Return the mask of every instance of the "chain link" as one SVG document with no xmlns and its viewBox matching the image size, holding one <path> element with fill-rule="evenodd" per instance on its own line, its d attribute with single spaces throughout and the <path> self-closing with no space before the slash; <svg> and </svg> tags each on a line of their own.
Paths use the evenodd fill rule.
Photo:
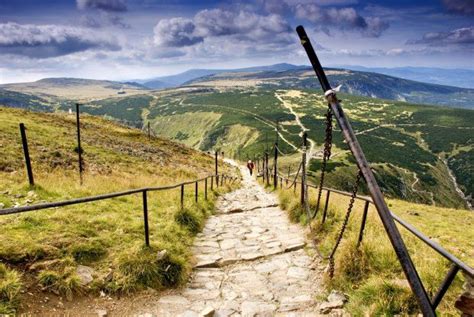
<svg viewBox="0 0 474 317">
<path fill-rule="evenodd" d="M 329 277 L 333 279 L 334 273 L 334 256 L 337 249 L 342 239 L 347 226 L 348 222 L 357 194 L 359 185 L 362 178 L 362 173 L 359 168 L 357 176 L 356 181 L 352 189 L 352 193 L 347 211 L 341 228 L 337 238 L 336 243 L 328 259 L 329 261 Z"/>
<path fill-rule="evenodd" d="M 316 217 L 317 213 L 319 210 L 320 203 L 322 194 L 322 190 L 324 185 L 324 181 L 327 163 L 331 155 L 332 145 L 332 134 L 333 124 L 332 119 L 333 115 L 332 111 L 329 106 L 326 115 L 326 121 L 325 139 L 322 165 L 321 169 L 320 182 L 318 190 L 318 194 L 316 208 L 312 218 Z"/>
</svg>

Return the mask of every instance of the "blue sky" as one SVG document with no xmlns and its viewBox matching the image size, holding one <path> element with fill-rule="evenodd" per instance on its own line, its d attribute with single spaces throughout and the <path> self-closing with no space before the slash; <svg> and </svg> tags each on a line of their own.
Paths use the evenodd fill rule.
<svg viewBox="0 0 474 317">
<path fill-rule="evenodd" d="M 126 0 L 0 0 L 0 83 L 26 81 L 60 76 L 120 80 L 155 77 L 177 73 L 192 68 L 234 68 L 286 62 L 296 64 L 309 64 L 294 31 L 298 24 L 304 25 L 312 40 L 324 65 L 360 65 L 370 67 L 419 66 L 453 68 L 474 68 L 474 0 L 404 0 L 374 1 L 352 0 L 242 0 L 238 1 Z"/>
</svg>

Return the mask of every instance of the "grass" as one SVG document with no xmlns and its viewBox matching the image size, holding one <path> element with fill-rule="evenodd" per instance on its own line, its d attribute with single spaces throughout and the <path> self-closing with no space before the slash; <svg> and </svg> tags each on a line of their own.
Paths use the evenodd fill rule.
<svg viewBox="0 0 474 317">
<path fill-rule="evenodd" d="M 130 293 L 150 287 L 160 289 L 177 286 L 185 280 L 190 270 L 191 247 L 194 235 L 203 227 L 205 219 L 213 212 L 215 198 L 238 185 L 225 185 L 208 191 L 208 201 L 204 199 L 204 183 L 200 182 L 198 204 L 194 200 L 194 185 L 185 185 L 184 210 L 180 208 L 180 188 L 161 192 L 148 192 L 150 247 L 144 247 L 144 231 L 141 193 L 102 201 L 0 217 L 0 240 L 0 264 L 8 267 L 9 276 L 5 283 L 15 284 L 12 275 L 25 288 L 32 286 L 70 298 L 86 293 L 95 293 L 100 290 L 110 293 Z M 214 164 L 212 157 L 172 142 L 157 138 L 148 139 L 141 131 L 124 127 L 102 119 L 86 115 L 82 116 L 82 129 L 85 166 L 84 185 L 79 185 L 76 169 L 76 154 L 74 150 L 74 119 L 68 115 L 32 113 L 20 110 L 0 108 L 0 143 L 2 148 L 0 159 L 0 202 L 6 207 L 67 199 L 143 187 L 168 185 L 199 178 L 213 173 Z M 36 184 L 30 188 L 25 174 L 18 130 L 20 120 L 26 124 Z M 77 265 L 87 265 L 93 269 L 93 283 L 82 285 L 77 273 Z M 9 311 L 21 310 L 21 295 L 1 299 L 2 310 Z M 220 162 L 219 170 L 233 174 L 235 170 Z"/>
<path fill-rule="evenodd" d="M 327 290 L 338 289 L 349 295 L 349 302 L 346 308 L 355 316 L 377 316 L 412 315 L 418 313 L 418 307 L 375 209 L 371 204 L 369 211 L 363 241 L 358 250 L 356 246 L 364 204 L 359 201 L 355 205 L 342 241 L 336 253 L 335 262 L 335 274 L 333 279 L 325 278 Z M 468 211 L 437 207 L 389 199 L 388 203 L 391 210 L 466 263 L 472 266 L 474 257 L 474 243 L 471 230 L 474 222 L 474 216 Z M 437 290 L 449 268 L 449 262 L 406 230 L 398 226 L 407 247 L 428 293 L 432 296 Z M 347 209 L 349 198 L 332 192 L 326 222 L 322 225 L 320 213 L 312 223 L 313 230 L 312 237 L 316 242 L 321 253 L 328 256 L 334 245 Z M 299 203 L 299 186 L 295 194 L 292 190 L 277 190 L 281 207 L 288 211 L 289 218 L 293 221 L 308 224 L 307 218 Z M 444 316 L 455 316 L 459 314 L 454 307 L 455 300 L 461 294 L 462 274 L 458 275 L 438 308 L 438 312 Z M 316 190 L 309 189 L 311 208 L 315 207 Z M 323 192 L 323 204 L 325 197 L 325 192 Z"/>
<path fill-rule="evenodd" d="M 21 280 L 21 274 L 18 272 L 9 268 L 4 264 L 0 262 L 0 314 L 8 314 L 14 312 L 17 304 L 18 306 L 20 290 L 23 286 Z"/>
</svg>

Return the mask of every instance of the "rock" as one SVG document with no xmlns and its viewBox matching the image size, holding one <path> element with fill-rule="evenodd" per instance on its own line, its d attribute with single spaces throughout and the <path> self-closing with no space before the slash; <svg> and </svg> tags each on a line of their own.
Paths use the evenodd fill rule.
<svg viewBox="0 0 474 317">
<path fill-rule="evenodd" d="M 78 265 L 76 271 L 76 273 L 78 276 L 82 285 L 86 285 L 90 284 L 93 280 L 93 274 L 96 272 L 90 267 L 82 265 Z"/>
<path fill-rule="evenodd" d="M 345 302 L 347 301 L 347 299 L 345 295 L 337 291 L 333 290 L 330 294 L 327 299 L 327 302 L 325 302 L 319 305 L 319 311 L 322 313 L 326 314 L 330 312 L 334 309 L 338 309 L 343 307 Z"/>
<path fill-rule="evenodd" d="M 167 253 L 167 252 L 166 248 L 165 250 L 162 250 L 157 253 L 157 261 L 161 261 L 162 260 L 166 257 Z"/>
<path fill-rule="evenodd" d="M 295 251 L 300 249 L 304 248 L 304 247 L 306 243 L 303 241 L 296 241 L 298 242 L 289 243 L 285 248 L 285 252 Z"/>
<path fill-rule="evenodd" d="M 342 302 L 343 305 L 346 301 L 347 303 L 347 297 L 342 293 L 335 290 L 332 290 L 330 294 L 327 298 L 328 302 Z"/>
<path fill-rule="evenodd" d="M 108 315 L 106 310 L 104 309 L 99 309 L 97 310 L 96 310 L 98 317 L 107 317 Z"/>
<path fill-rule="evenodd" d="M 151 313 L 145 313 L 137 315 L 137 317 L 154 317 L 156 316 Z"/>
<path fill-rule="evenodd" d="M 213 317 L 215 313 L 215 312 L 214 308 L 213 308 L 209 306 L 207 307 L 199 313 L 199 316 L 202 317 Z"/>
<path fill-rule="evenodd" d="M 296 267 L 290 267 L 288 270 L 287 275 L 289 278 L 293 278 L 301 280 L 305 280 L 308 278 L 309 274 L 309 270 L 304 268 Z"/>
<path fill-rule="evenodd" d="M 267 317 L 273 316 L 277 306 L 263 302 L 258 302 L 244 301 L 241 305 L 241 311 L 242 317 L 266 316 L 269 316 Z"/>
</svg>

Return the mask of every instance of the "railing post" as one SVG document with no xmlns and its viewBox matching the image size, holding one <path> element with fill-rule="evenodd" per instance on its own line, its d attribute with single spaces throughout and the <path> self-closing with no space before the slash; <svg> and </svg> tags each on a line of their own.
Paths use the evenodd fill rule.
<svg viewBox="0 0 474 317">
<path fill-rule="evenodd" d="M 83 171 L 82 152 L 81 142 L 80 125 L 80 109 L 79 111 L 80 104 L 76 102 L 76 117 L 77 135 L 77 139 L 78 159 L 79 168 L 80 180 L 80 185 L 84 184 L 83 183 Z"/>
<path fill-rule="evenodd" d="M 277 164 L 278 160 L 278 142 L 275 142 L 274 148 L 275 146 L 274 153 L 274 168 L 273 175 L 274 189 L 276 190 L 278 186 L 278 178 L 277 176 L 278 172 L 278 168 Z"/>
<path fill-rule="evenodd" d="M 180 201 L 181 209 L 185 208 L 184 207 L 184 184 L 183 184 L 179 187 L 181 187 L 180 194 Z"/>
<path fill-rule="evenodd" d="M 456 264 L 452 263 L 451 267 L 441 285 L 438 291 L 435 295 L 432 300 L 432 305 L 435 310 L 439 304 L 453 281 L 456 275 L 459 270 L 459 268 Z"/>
<path fill-rule="evenodd" d="M 307 140 L 307 134 L 305 131 L 303 134 L 303 146 L 302 161 L 302 165 L 301 184 L 301 200 L 300 202 L 302 207 L 305 207 L 305 196 L 306 176 L 306 160 Z"/>
<path fill-rule="evenodd" d="M 205 178 L 205 193 L 204 191 L 205 200 L 209 199 L 208 198 L 208 178 Z"/>
<path fill-rule="evenodd" d="M 198 200 L 198 181 L 196 181 L 195 184 L 195 201 L 197 204 Z"/>
<path fill-rule="evenodd" d="M 218 152 L 216 149 L 215 154 L 215 167 L 216 183 L 216 187 L 219 187 L 219 183 L 218 166 Z"/>
<path fill-rule="evenodd" d="M 30 186 L 34 186 L 34 179 L 31 164 L 29 153 L 28 143 L 27 142 L 26 129 L 23 123 L 20 123 L 20 131 L 24 153 L 25 161 L 27 172 L 29 182 Z"/>
<path fill-rule="evenodd" d="M 266 184 L 268 187 L 270 183 L 269 182 L 270 180 L 269 177 L 270 179 L 268 161 L 269 157 L 268 152 L 265 152 L 265 159 L 266 163 L 265 166 L 266 164 L 265 171 L 267 176 L 266 179 Z"/>
<path fill-rule="evenodd" d="M 362 218 L 361 226 L 360 229 L 359 236 L 357 244 L 357 248 L 359 247 L 363 239 L 363 234 L 365 227 L 366 221 L 369 205 L 369 201 L 366 201 L 365 204 L 363 213 Z"/>
<path fill-rule="evenodd" d="M 145 190 L 141 193 L 143 193 L 143 204 L 144 222 L 144 227 L 145 239 L 145 243 L 147 247 L 150 245 L 149 242 L 149 233 L 148 216 L 147 197 L 147 191 Z"/>
<path fill-rule="evenodd" d="M 327 215 L 327 214 L 329 203 L 330 194 L 330 190 L 327 190 L 326 200 L 325 201 L 325 205 L 323 213 L 322 222 L 324 225 Z"/>
</svg>

